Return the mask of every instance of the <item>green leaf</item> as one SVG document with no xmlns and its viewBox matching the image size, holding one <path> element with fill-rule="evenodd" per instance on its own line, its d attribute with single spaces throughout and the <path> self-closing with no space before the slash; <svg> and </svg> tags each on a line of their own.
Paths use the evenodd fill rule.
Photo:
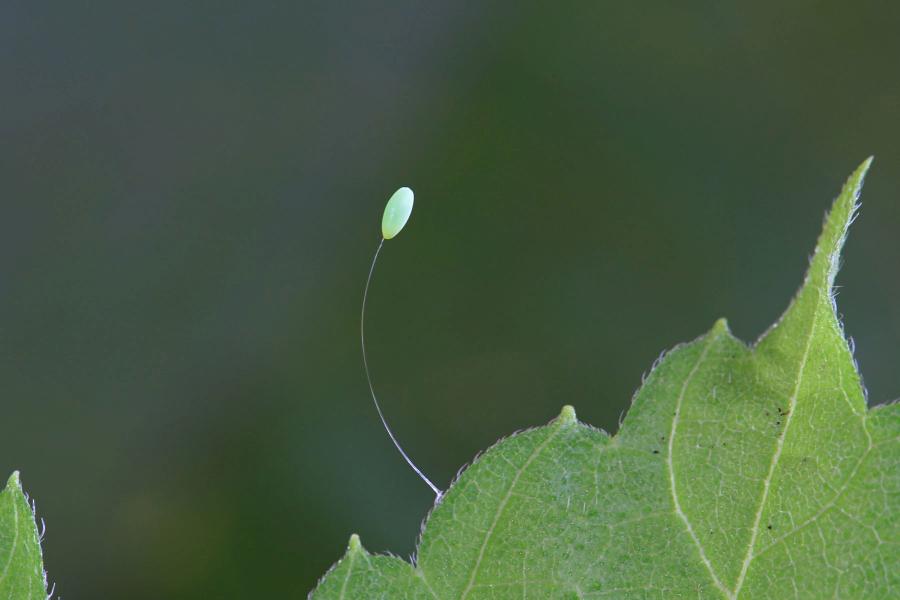
<svg viewBox="0 0 900 600">
<path fill-rule="evenodd" d="M 850 177 L 827 217 L 803 286 L 783 316 L 757 343 L 749 347 L 731 335 L 724 320 L 718 321 L 709 333 L 668 353 L 655 367 L 636 396 L 618 435 L 612 436 L 578 422 L 569 406 L 549 425 L 517 434 L 495 445 L 461 474 L 427 519 L 413 564 L 388 556 L 371 556 L 353 536 L 347 553 L 323 579 L 312 598 L 437 598 L 441 599 L 512 598 L 886 598 L 900 595 L 900 469 L 900 408 L 896 404 L 868 410 L 859 375 L 834 308 L 833 284 L 846 231 L 857 210 L 857 197 L 871 158 Z"/>
<path fill-rule="evenodd" d="M 47 598 L 46 583 L 38 531 L 32 509 L 29 505 L 21 486 L 18 472 L 14 472 L 9 479 L 6 487 L 0 494 L 0 598 L 19 600 L 43 600 Z"/>
</svg>

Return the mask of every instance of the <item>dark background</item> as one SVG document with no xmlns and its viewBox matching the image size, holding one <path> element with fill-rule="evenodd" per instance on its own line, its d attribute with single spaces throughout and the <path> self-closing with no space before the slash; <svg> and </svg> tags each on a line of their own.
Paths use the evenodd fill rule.
<svg viewBox="0 0 900 600">
<path fill-rule="evenodd" d="M 585 421 L 613 432 L 643 374 L 662 350 L 700 335 L 724 315 L 737 335 L 751 342 L 779 315 L 799 285 L 825 210 L 848 174 L 869 154 L 877 156 L 848 245 L 839 303 L 874 404 L 900 394 L 897 341 L 900 337 L 900 76 L 900 19 L 894 2 L 718 3 L 675 9 L 668 3 L 553 3 L 409 2 L 393 4 L 320 2 L 147 4 L 6 2 L 0 10 L 0 390 L 0 472 L 18 468 L 46 523 L 45 565 L 63 598 L 302 598 L 358 531 L 367 549 L 409 555 L 433 497 L 400 460 L 381 428 L 367 393 L 358 347 L 358 308 L 385 200 L 400 184 L 414 187 L 418 201 L 408 229 L 387 245 L 371 291 L 368 334 L 372 366 L 386 412 L 407 449 L 440 486 L 500 436 L 550 420 L 568 402 Z"/>
</svg>

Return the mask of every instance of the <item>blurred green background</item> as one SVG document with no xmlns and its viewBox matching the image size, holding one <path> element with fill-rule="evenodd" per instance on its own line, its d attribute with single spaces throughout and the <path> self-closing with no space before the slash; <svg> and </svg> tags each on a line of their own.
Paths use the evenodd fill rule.
<svg viewBox="0 0 900 600">
<path fill-rule="evenodd" d="M 874 404 L 900 396 L 900 204 L 900 17 L 896 4 L 883 2 L 709 3 L 676 8 L 669 3 L 406 3 L 58 3 L 8 2 L 0 10 L 2 109 L 0 113 L 0 352 L 2 477 L 17 467 L 47 524 L 46 567 L 64 598 L 298 598 L 341 555 L 351 531 L 371 550 L 409 555 L 433 496 L 402 462 L 380 427 L 367 393 L 358 346 L 358 309 L 385 199 L 401 184 L 415 188 L 418 202 L 409 227 L 386 247 L 371 292 L 367 330 L 375 382 L 393 427 L 414 458 L 440 485 L 501 436 L 548 421 L 568 402 L 588 422 L 613 432 L 643 374 L 662 350 L 702 334 L 721 315 L 744 340 L 753 340 L 777 317 L 799 285 L 825 210 L 846 176 L 869 154 L 877 155 L 846 253 L 839 304 Z"/>
</svg>

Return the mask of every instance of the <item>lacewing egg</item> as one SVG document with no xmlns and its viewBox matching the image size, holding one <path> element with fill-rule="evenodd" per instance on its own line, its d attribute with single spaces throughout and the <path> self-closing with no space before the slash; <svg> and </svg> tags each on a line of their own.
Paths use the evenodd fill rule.
<svg viewBox="0 0 900 600">
<path fill-rule="evenodd" d="M 403 228 L 406 224 L 411 214 L 414 201 L 414 193 L 409 187 L 401 187 L 391 196 L 386 205 L 382 221 L 382 234 L 384 239 L 390 239 L 396 236 Z"/>
<path fill-rule="evenodd" d="M 366 304 L 369 288 L 379 255 L 385 241 L 394 237 L 404 228 L 411 214 L 414 201 L 414 193 L 409 187 L 401 187 L 389 198 L 384 211 L 382 222 L 382 238 L 374 254 L 364 289 L 360 315 L 360 341 L 362 353 L 363 363 L 371 397 L 384 429 L 398 451 L 410 467 L 436 495 L 436 502 L 440 501 L 443 493 L 416 465 L 403 449 L 389 426 L 376 396 L 370 373 L 366 352 L 365 333 L 364 325 L 365 321 Z M 359 539 L 351 537 L 350 546 L 352 552 L 354 543 L 359 546 Z"/>
</svg>

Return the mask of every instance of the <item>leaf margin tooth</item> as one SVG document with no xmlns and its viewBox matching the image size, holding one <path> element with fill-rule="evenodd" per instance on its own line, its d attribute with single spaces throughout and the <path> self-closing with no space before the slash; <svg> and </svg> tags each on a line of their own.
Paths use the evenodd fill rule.
<svg viewBox="0 0 900 600">
<path fill-rule="evenodd" d="M 567 404 L 562 407 L 559 416 L 553 421 L 560 426 L 567 426 L 578 423 L 576 412 L 572 405 Z"/>
</svg>

